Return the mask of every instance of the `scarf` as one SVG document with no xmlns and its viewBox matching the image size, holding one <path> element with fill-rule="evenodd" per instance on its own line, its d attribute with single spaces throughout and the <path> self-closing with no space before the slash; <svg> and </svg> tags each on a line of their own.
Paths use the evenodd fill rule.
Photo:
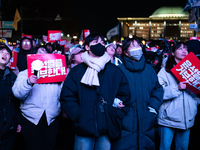
<svg viewBox="0 0 200 150">
<path fill-rule="evenodd" d="M 131 72 L 142 72 L 145 68 L 146 63 L 145 62 L 145 58 L 143 55 L 139 61 L 134 61 L 130 58 L 124 55 L 124 59 L 123 57 L 124 61 L 123 61 L 125 68 Z"/>
<path fill-rule="evenodd" d="M 99 72 L 104 69 L 105 65 L 109 60 L 110 62 L 110 56 L 105 51 L 104 55 L 98 58 L 96 58 L 89 56 L 88 52 L 87 51 L 83 53 L 82 53 L 81 57 L 82 57 L 84 63 L 88 65 L 87 69 L 81 80 L 81 83 L 83 83 L 90 86 L 95 85 L 95 86 L 99 86 L 100 84 L 99 85 L 98 72 Z"/>
</svg>

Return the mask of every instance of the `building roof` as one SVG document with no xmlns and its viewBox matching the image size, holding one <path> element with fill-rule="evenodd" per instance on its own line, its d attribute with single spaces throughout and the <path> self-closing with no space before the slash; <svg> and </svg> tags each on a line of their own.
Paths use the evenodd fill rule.
<svg viewBox="0 0 200 150">
<path fill-rule="evenodd" d="M 154 13 L 150 16 L 148 17 L 150 18 L 188 18 L 189 14 L 188 12 L 183 12 L 183 8 L 179 6 L 173 6 L 169 7 L 166 6 L 158 8 L 155 12 L 154 10 Z"/>
</svg>

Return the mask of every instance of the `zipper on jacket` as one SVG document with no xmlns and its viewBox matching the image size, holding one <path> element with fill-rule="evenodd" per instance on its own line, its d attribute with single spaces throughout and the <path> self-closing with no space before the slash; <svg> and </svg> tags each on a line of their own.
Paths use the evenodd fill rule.
<svg viewBox="0 0 200 150">
<path fill-rule="evenodd" d="M 185 126 L 187 130 L 186 116 L 185 111 L 185 104 L 184 93 L 184 89 L 183 92 L 183 104 L 184 116 Z"/>
<path fill-rule="evenodd" d="M 94 135 L 98 137 L 99 136 L 97 122 L 97 113 L 98 105 L 98 101 L 96 101 L 96 105 L 95 114 L 95 123 L 96 135 Z"/>
</svg>

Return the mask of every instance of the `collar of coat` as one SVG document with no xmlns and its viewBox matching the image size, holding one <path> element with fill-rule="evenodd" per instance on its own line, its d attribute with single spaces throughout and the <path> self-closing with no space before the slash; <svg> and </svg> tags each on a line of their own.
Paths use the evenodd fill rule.
<svg viewBox="0 0 200 150">
<path fill-rule="evenodd" d="M 3 77 L 3 80 L 5 80 L 7 75 L 10 74 L 10 71 L 8 67 L 6 67 Z"/>
<path fill-rule="evenodd" d="M 139 61 L 135 61 L 135 62 L 130 58 L 126 56 L 124 56 L 124 65 L 126 68 L 127 69 L 132 72 L 140 72 L 144 70 L 145 66 L 145 59 L 143 55 Z"/>
</svg>

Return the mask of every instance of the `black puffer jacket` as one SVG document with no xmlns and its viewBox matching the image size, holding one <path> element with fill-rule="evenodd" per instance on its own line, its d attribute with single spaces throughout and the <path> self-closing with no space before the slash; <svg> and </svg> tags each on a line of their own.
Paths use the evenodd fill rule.
<svg viewBox="0 0 200 150">
<path fill-rule="evenodd" d="M 124 60 L 122 65 L 119 65 L 120 69 L 123 71 L 129 82 L 131 93 L 131 97 L 130 101 L 132 106 L 127 114 L 123 117 L 122 135 L 120 140 L 112 144 L 112 150 L 155 150 L 155 134 L 154 127 L 156 120 L 156 115 L 148 110 L 149 106 L 153 108 L 158 112 L 159 108 L 163 101 L 163 87 L 159 84 L 157 75 L 153 68 L 147 63 L 146 65 L 144 55 L 140 61 L 133 62 L 131 59 L 125 56 L 123 59 Z"/>
<path fill-rule="evenodd" d="M 93 86 L 89 86 L 84 84 L 80 82 L 88 66 L 83 63 L 74 67 L 66 78 L 62 89 L 60 99 L 62 107 L 66 114 L 74 121 L 75 129 L 76 134 L 83 136 L 95 136 L 107 134 L 107 127 L 106 123 L 105 114 L 101 112 L 97 98 L 96 88 Z M 118 98 L 123 101 L 124 104 L 128 106 L 128 102 L 130 93 L 128 82 L 122 71 L 117 67 L 109 62 L 108 62 L 103 70 L 99 72 L 98 77 L 99 77 L 100 87 L 102 95 L 109 105 L 113 105 L 114 98 Z M 117 109 L 117 114 L 122 118 L 129 109 L 126 107 L 122 109 Z"/>
</svg>

